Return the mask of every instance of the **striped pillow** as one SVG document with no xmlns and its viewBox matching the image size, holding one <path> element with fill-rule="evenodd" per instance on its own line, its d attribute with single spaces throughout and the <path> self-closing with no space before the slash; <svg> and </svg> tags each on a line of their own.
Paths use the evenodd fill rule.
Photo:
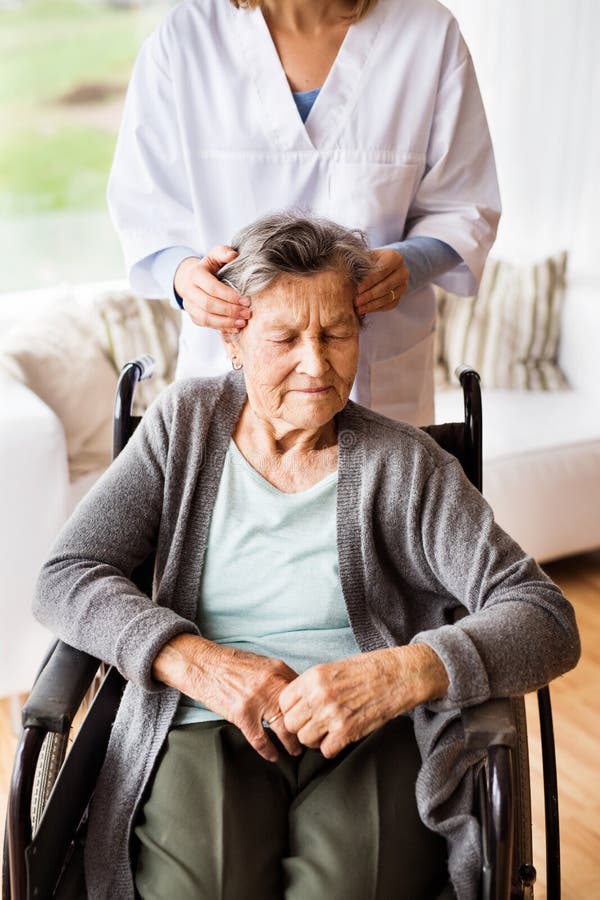
<svg viewBox="0 0 600 900">
<path fill-rule="evenodd" d="M 456 386 L 454 369 L 463 362 L 474 366 L 480 375 L 483 387 L 549 391 L 566 389 L 569 385 L 557 362 L 561 318 L 564 296 L 567 253 L 563 252 L 540 263 L 526 266 L 517 266 L 501 260 L 488 259 L 477 296 L 469 298 L 460 297 L 436 287 L 438 322 L 436 338 L 436 388 Z"/>
<path fill-rule="evenodd" d="M 153 400 L 175 378 L 179 335 L 182 319 L 181 311 L 167 300 L 147 299 L 135 295 L 126 288 L 121 291 L 115 290 L 99 293 L 93 300 L 96 332 L 99 342 L 118 375 L 125 364 L 140 355 L 148 353 L 154 357 L 156 366 L 152 379 L 141 382 L 136 390 L 133 412 L 137 415 L 142 415 Z"/>
</svg>

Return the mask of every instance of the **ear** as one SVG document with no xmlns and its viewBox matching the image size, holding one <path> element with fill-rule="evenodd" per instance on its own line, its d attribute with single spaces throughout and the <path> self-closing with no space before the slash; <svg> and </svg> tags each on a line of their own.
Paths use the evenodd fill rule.
<svg viewBox="0 0 600 900">
<path fill-rule="evenodd" d="M 232 349 L 235 346 L 236 342 L 237 335 L 225 333 L 221 331 L 220 334 L 223 343 L 228 351 Z"/>
<path fill-rule="evenodd" d="M 238 336 L 221 332 L 220 333 L 222 342 L 224 346 L 227 356 L 231 360 L 238 355 Z"/>
</svg>

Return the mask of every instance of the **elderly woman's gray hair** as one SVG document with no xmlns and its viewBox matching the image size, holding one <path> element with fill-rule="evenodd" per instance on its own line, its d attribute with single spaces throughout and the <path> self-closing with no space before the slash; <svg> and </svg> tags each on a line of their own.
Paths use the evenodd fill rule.
<svg viewBox="0 0 600 900">
<path fill-rule="evenodd" d="M 373 270 L 375 264 L 371 256 L 365 234 L 357 229 L 351 230 L 327 219 L 302 215 L 291 212 L 280 212 L 262 217 L 237 233 L 230 244 L 239 255 L 220 269 L 218 278 L 234 287 L 242 295 L 251 296 L 265 289 L 282 274 L 308 275 L 326 271 L 338 271 L 356 286 Z"/>
</svg>

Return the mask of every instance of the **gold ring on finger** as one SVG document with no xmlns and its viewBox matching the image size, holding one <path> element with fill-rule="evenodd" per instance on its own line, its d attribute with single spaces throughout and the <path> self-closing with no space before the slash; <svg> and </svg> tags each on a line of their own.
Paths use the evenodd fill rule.
<svg viewBox="0 0 600 900">
<path fill-rule="evenodd" d="M 392 296 L 392 302 L 395 302 L 395 290 L 393 289 L 391 289 L 390 292 Z"/>
<path fill-rule="evenodd" d="M 268 725 L 269 725 L 283 715 L 284 714 L 280 711 L 275 715 L 268 720 L 266 720 Z"/>
</svg>

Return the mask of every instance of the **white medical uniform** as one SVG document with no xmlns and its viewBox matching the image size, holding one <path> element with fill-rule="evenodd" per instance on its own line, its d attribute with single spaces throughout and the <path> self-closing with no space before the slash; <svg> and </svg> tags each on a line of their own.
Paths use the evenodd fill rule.
<svg viewBox="0 0 600 900">
<path fill-rule="evenodd" d="M 237 10 L 228 0 L 188 0 L 174 8 L 141 48 L 132 74 L 108 188 L 108 207 L 121 240 L 132 288 L 147 297 L 164 296 L 147 263 L 153 253 L 173 245 L 195 248 L 200 257 L 216 244 L 228 244 L 237 230 L 268 212 L 291 208 L 328 217 L 346 226 L 364 229 L 373 248 L 416 235 L 438 238 L 453 247 L 464 262 L 437 280 L 441 285 L 465 296 L 474 293 L 496 231 L 500 207 L 492 144 L 471 59 L 454 17 L 435 0 L 380 0 L 365 18 L 350 26 L 335 61 L 304 125 L 301 119 L 261 10 Z M 430 285 L 403 296 L 395 310 L 370 314 L 361 341 L 359 367 L 352 398 L 391 417 L 419 424 L 433 422 L 433 334 L 435 326 L 435 298 Z M 184 312 L 177 376 L 217 374 L 230 367 L 218 331 L 195 325 Z"/>
</svg>

